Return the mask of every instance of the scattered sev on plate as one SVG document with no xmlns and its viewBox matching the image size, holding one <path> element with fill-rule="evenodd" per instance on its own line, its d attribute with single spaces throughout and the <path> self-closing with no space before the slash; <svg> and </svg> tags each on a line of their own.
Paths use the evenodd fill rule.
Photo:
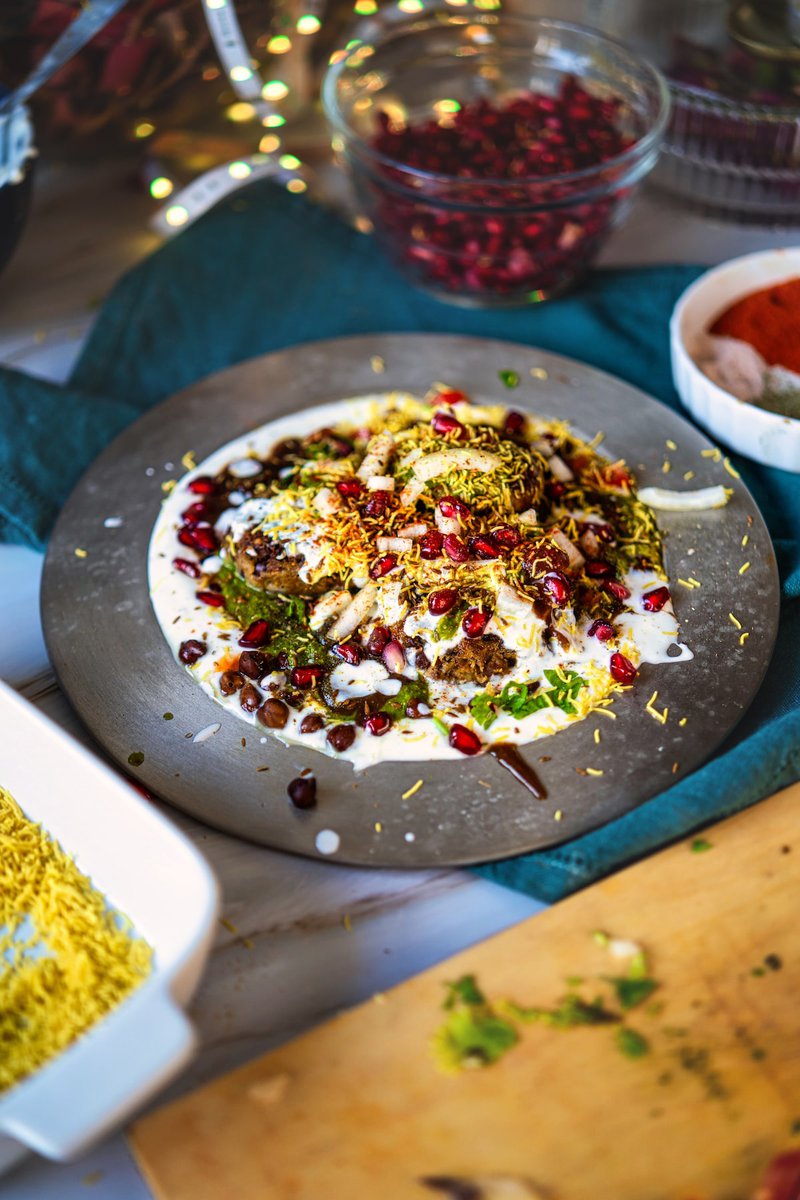
<svg viewBox="0 0 800 1200">
<path fill-rule="evenodd" d="M 67 1047 L 116 1006 L 151 973 L 152 950 L 148 943 L 134 934 L 127 919 L 112 907 L 55 841 L 41 827 L 29 821 L 9 793 L 0 786 L 0 1094 L 34 1072 Z"/>
</svg>

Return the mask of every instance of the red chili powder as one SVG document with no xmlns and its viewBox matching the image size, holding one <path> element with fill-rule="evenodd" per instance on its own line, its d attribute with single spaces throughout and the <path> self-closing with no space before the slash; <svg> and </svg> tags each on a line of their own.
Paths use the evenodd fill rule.
<svg viewBox="0 0 800 1200">
<path fill-rule="evenodd" d="M 724 312 L 709 329 L 712 335 L 731 337 L 747 342 L 760 353 L 768 365 L 778 365 L 800 373 L 800 277 L 763 289 L 746 296 Z"/>
</svg>

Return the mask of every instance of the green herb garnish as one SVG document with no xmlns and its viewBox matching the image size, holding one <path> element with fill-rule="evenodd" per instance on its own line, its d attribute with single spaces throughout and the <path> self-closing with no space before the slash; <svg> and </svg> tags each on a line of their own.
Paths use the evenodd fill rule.
<svg viewBox="0 0 800 1200">
<path fill-rule="evenodd" d="M 540 1007 L 524 1007 L 511 1002 L 505 1002 L 502 1006 L 501 1012 L 517 1019 L 523 1023 L 541 1023 L 550 1027 L 564 1030 L 581 1026 L 592 1026 L 619 1022 L 619 1017 L 607 1008 L 600 997 L 590 1002 L 573 993 L 569 993 L 552 1009 Z"/>
<path fill-rule="evenodd" d="M 712 848 L 712 844 L 706 838 L 698 837 L 693 840 L 690 846 L 691 852 L 696 853 L 701 853 L 709 850 Z"/>
<path fill-rule="evenodd" d="M 451 1072 L 467 1068 L 481 1068 L 499 1060 L 518 1042 L 519 1036 L 512 1022 L 502 1017 L 493 1009 L 476 983 L 474 976 L 468 975 L 446 985 L 447 995 L 443 1005 L 447 1017 L 434 1036 L 432 1046 L 437 1061 L 444 1070 Z"/>
<path fill-rule="evenodd" d="M 617 1046 L 621 1053 L 631 1059 L 639 1059 L 649 1053 L 649 1043 L 643 1036 L 636 1031 L 623 1025 L 616 1031 L 615 1038 Z"/>
<path fill-rule="evenodd" d="M 440 718 L 434 715 L 432 721 L 437 730 L 445 737 L 449 738 L 449 728 Z"/>
<path fill-rule="evenodd" d="M 491 699 L 487 693 L 481 693 L 470 699 L 469 708 L 471 714 L 475 720 L 484 730 L 488 730 L 491 725 L 496 719 L 498 714 L 494 705 Z"/>
<path fill-rule="evenodd" d="M 144 753 L 141 751 L 136 751 L 131 753 L 130 753 L 127 759 L 128 764 L 133 767 L 140 767 L 144 761 L 145 757 Z"/>
<path fill-rule="evenodd" d="M 614 988 L 618 1002 L 623 1009 L 632 1009 L 648 999 L 659 985 L 653 978 L 608 977 L 608 981 Z"/>
<path fill-rule="evenodd" d="M 518 373 L 509 369 L 503 369 L 498 372 L 498 376 L 500 380 L 506 388 L 511 389 L 515 388 L 519 385 L 520 379 Z"/>
</svg>

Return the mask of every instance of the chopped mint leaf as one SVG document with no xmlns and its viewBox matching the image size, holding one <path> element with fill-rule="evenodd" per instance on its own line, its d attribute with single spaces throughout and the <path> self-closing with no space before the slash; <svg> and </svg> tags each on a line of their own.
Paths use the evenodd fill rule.
<svg viewBox="0 0 800 1200">
<path fill-rule="evenodd" d="M 712 844 L 707 839 L 700 837 L 693 839 L 690 848 L 692 853 L 701 853 L 709 850 L 712 848 Z"/>
<path fill-rule="evenodd" d="M 608 981 L 614 988 L 618 1002 L 623 1009 L 632 1009 L 649 998 L 658 986 L 657 982 L 650 978 L 609 977 Z"/>
<path fill-rule="evenodd" d="M 624 1026 L 617 1029 L 615 1035 L 616 1044 L 621 1053 L 631 1059 L 638 1059 L 643 1057 L 650 1051 L 649 1043 L 641 1034 L 630 1028 Z"/>
<path fill-rule="evenodd" d="M 289 596 L 287 600 L 287 615 L 289 619 L 301 622 L 306 622 L 306 603 L 302 598 L 295 596 Z"/>
<path fill-rule="evenodd" d="M 498 376 L 500 380 L 506 388 L 511 389 L 516 388 L 519 384 L 520 381 L 518 373 L 509 369 L 503 369 L 498 372 Z"/>
<path fill-rule="evenodd" d="M 449 737 L 449 728 L 440 718 L 434 715 L 432 719 L 434 725 L 441 734 L 445 737 Z"/>
<path fill-rule="evenodd" d="M 496 719 L 498 714 L 490 696 L 486 693 L 480 693 L 470 700 L 469 709 L 471 714 L 479 725 L 486 731 Z"/>
<path fill-rule="evenodd" d="M 575 672 L 568 669 L 562 672 L 546 670 L 545 679 L 552 685 L 549 690 L 541 691 L 536 683 L 511 682 L 505 685 L 498 701 L 499 705 L 513 716 L 521 719 L 538 710 L 549 707 L 558 707 L 570 715 L 574 715 L 576 710 L 572 702 L 587 682 Z"/>
</svg>

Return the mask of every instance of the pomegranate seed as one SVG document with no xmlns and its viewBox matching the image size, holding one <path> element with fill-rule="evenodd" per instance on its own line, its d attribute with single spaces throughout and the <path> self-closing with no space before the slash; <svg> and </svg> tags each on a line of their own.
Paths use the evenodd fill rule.
<svg viewBox="0 0 800 1200">
<path fill-rule="evenodd" d="M 316 779 L 312 776 L 296 777 L 288 784 L 287 792 L 294 807 L 303 810 L 313 809 L 316 805 Z"/>
<path fill-rule="evenodd" d="M 491 531 L 491 537 L 504 548 L 513 549 L 521 542 L 521 536 L 518 531 L 509 525 L 501 525 Z"/>
<path fill-rule="evenodd" d="M 465 543 L 462 538 L 455 534 L 449 534 L 443 538 L 443 547 L 446 555 L 454 562 L 466 562 L 469 558 L 469 552 Z"/>
<path fill-rule="evenodd" d="M 462 621 L 462 628 L 466 636 L 471 639 L 474 639 L 482 636 L 489 622 L 491 615 L 487 610 L 475 607 L 468 610 Z"/>
<path fill-rule="evenodd" d="M 521 413 L 512 410 L 507 413 L 503 427 L 503 432 L 509 436 L 516 436 L 522 433 L 525 428 L 525 416 Z"/>
<path fill-rule="evenodd" d="M 478 535 L 469 539 L 469 548 L 474 557 L 484 560 L 497 559 L 501 554 L 501 548 L 490 534 L 485 535 Z"/>
<path fill-rule="evenodd" d="M 178 540 L 184 545 L 202 553 L 211 553 L 217 550 L 218 546 L 216 536 L 211 526 L 197 526 L 191 529 L 185 527 L 178 532 Z"/>
<path fill-rule="evenodd" d="M 441 556 L 443 544 L 443 535 L 437 531 L 428 531 L 419 541 L 420 555 L 422 559 L 431 560 Z"/>
<path fill-rule="evenodd" d="M 625 685 L 631 685 L 637 676 L 637 670 L 628 658 L 616 651 L 611 657 L 610 662 L 610 672 L 613 678 L 619 683 Z"/>
<path fill-rule="evenodd" d="M 363 487 L 359 480 L 355 479 L 348 479 L 346 480 L 341 480 L 336 483 L 336 487 L 339 493 L 345 497 L 357 497 L 361 495 Z"/>
<path fill-rule="evenodd" d="M 209 606 L 218 608 L 223 607 L 225 603 L 224 596 L 218 592 L 209 590 L 201 590 L 196 593 L 196 598 L 203 603 Z"/>
<path fill-rule="evenodd" d="M 369 571 L 371 578 L 376 579 L 380 578 L 392 571 L 397 566 L 397 557 L 393 554 L 389 554 L 379 558 Z"/>
<path fill-rule="evenodd" d="M 457 602 L 458 598 L 457 592 L 452 589 L 443 589 L 438 591 L 431 593 L 428 599 L 428 608 L 430 612 L 435 615 L 442 615 L 447 613 L 454 607 Z"/>
<path fill-rule="evenodd" d="M 588 636 L 595 637 L 602 642 L 606 642 L 612 639 L 615 635 L 615 631 L 613 625 L 606 621 L 602 620 L 595 620 L 588 629 Z"/>
<path fill-rule="evenodd" d="M 613 566 L 605 560 L 599 559 L 595 560 L 587 561 L 584 568 L 587 575 L 592 578 L 605 578 L 613 574 Z"/>
<path fill-rule="evenodd" d="M 318 683 L 324 673 L 324 669 L 321 665 L 309 665 L 296 667 L 291 670 L 290 677 L 292 685 L 303 690 L 307 690 Z"/>
<path fill-rule="evenodd" d="M 796 1200 L 800 1193 L 800 1150 L 789 1150 L 781 1153 L 772 1159 L 766 1169 L 754 1194 L 762 1200 Z"/>
<path fill-rule="evenodd" d="M 454 724 L 449 730 L 449 745 L 464 754 L 470 756 L 478 754 L 482 750 L 483 745 L 479 737 L 472 731 L 460 724 Z"/>
<path fill-rule="evenodd" d="M 209 495 L 216 494 L 219 490 L 219 486 L 214 479 L 208 476 L 199 476 L 191 481 L 188 485 L 188 490 L 194 494 Z"/>
<path fill-rule="evenodd" d="M 182 521 L 191 528 L 198 523 L 203 522 L 208 523 L 208 519 L 210 515 L 210 511 L 204 502 L 199 501 L 190 505 L 181 515 Z"/>
<path fill-rule="evenodd" d="M 365 515 L 375 517 L 384 516 L 390 496 L 390 492 L 383 490 L 377 490 L 372 493 L 370 498 L 364 506 L 363 511 Z"/>
<path fill-rule="evenodd" d="M 183 558 L 178 557 L 173 560 L 172 566 L 191 578 L 196 579 L 203 574 L 198 564 Z"/>
<path fill-rule="evenodd" d="M 566 485 L 562 482 L 555 480 L 550 480 L 546 486 L 546 492 L 551 499 L 559 499 L 566 493 Z"/>
<path fill-rule="evenodd" d="M 194 639 L 190 639 L 180 644 L 178 655 L 181 662 L 187 665 L 192 665 L 207 653 L 207 644 Z"/>
<path fill-rule="evenodd" d="M 257 649 L 264 645 L 269 639 L 271 632 L 270 626 L 268 621 L 264 619 L 257 619 L 250 624 L 240 639 L 238 644 L 242 647 L 250 649 Z"/>
<path fill-rule="evenodd" d="M 351 640 L 344 643 L 337 644 L 332 648 L 335 654 L 346 662 L 352 665 L 357 665 L 362 661 L 363 653 L 361 647 L 355 642 Z"/>
<path fill-rule="evenodd" d="M 628 588 L 616 580 L 605 580 L 603 584 L 604 589 L 612 595 L 616 599 L 621 602 L 629 598 L 631 594 Z"/>
<path fill-rule="evenodd" d="M 438 410 L 434 415 L 431 422 L 434 432 L 441 436 L 454 435 L 457 440 L 464 439 L 467 435 L 467 431 L 463 424 L 450 414 Z"/>
<path fill-rule="evenodd" d="M 370 655 L 374 657 L 381 657 L 386 646 L 392 639 L 390 631 L 384 626 L 376 626 L 370 635 L 367 644 L 367 649 Z"/>
<path fill-rule="evenodd" d="M 463 522 L 467 520 L 471 514 L 471 510 L 466 504 L 456 497 L 452 496 L 444 496 L 438 502 L 438 507 L 443 516 L 447 518 L 456 518 Z"/>
<path fill-rule="evenodd" d="M 542 585 L 544 590 L 557 605 L 563 607 L 569 600 L 571 593 L 571 586 L 569 581 L 565 575 L 559 571 L 555 571 L 547 574 L 544 578 Z"/>
<path fill-rule="evenodd" d="M 437 392 L 432 398 L 431 403 L 434 405 L 447 405 L 451 406 L 469 400 L 465 393 L 457 389 L 445 389 Z"/>
<path fill-rule="evenodd" d="M 645 611 L 652 612 L 658 612 L 662 610 L 667 602 L 671 600 L 671 593 L 667 587 L 662 586 L 642 596 L 642 603 Z"/>
<path fill-rule="evenodd" d="M 399 674 L 403 669 L 406 663 L 404 649 L 400 642 L 396 640 L 392 640 L 387 643 L 382 652 L 382 656 L 384 664 L 389 671 L 395 674 Z"/>
<path fill-rule="evenodd" d="M 384 735 L 388 732 L 392 725 L 392 718 L 386 712 L 378 712 L 367 717 L 364 723 L 364 728 L 373 736 L 379 737 Z"/>
</svg>

